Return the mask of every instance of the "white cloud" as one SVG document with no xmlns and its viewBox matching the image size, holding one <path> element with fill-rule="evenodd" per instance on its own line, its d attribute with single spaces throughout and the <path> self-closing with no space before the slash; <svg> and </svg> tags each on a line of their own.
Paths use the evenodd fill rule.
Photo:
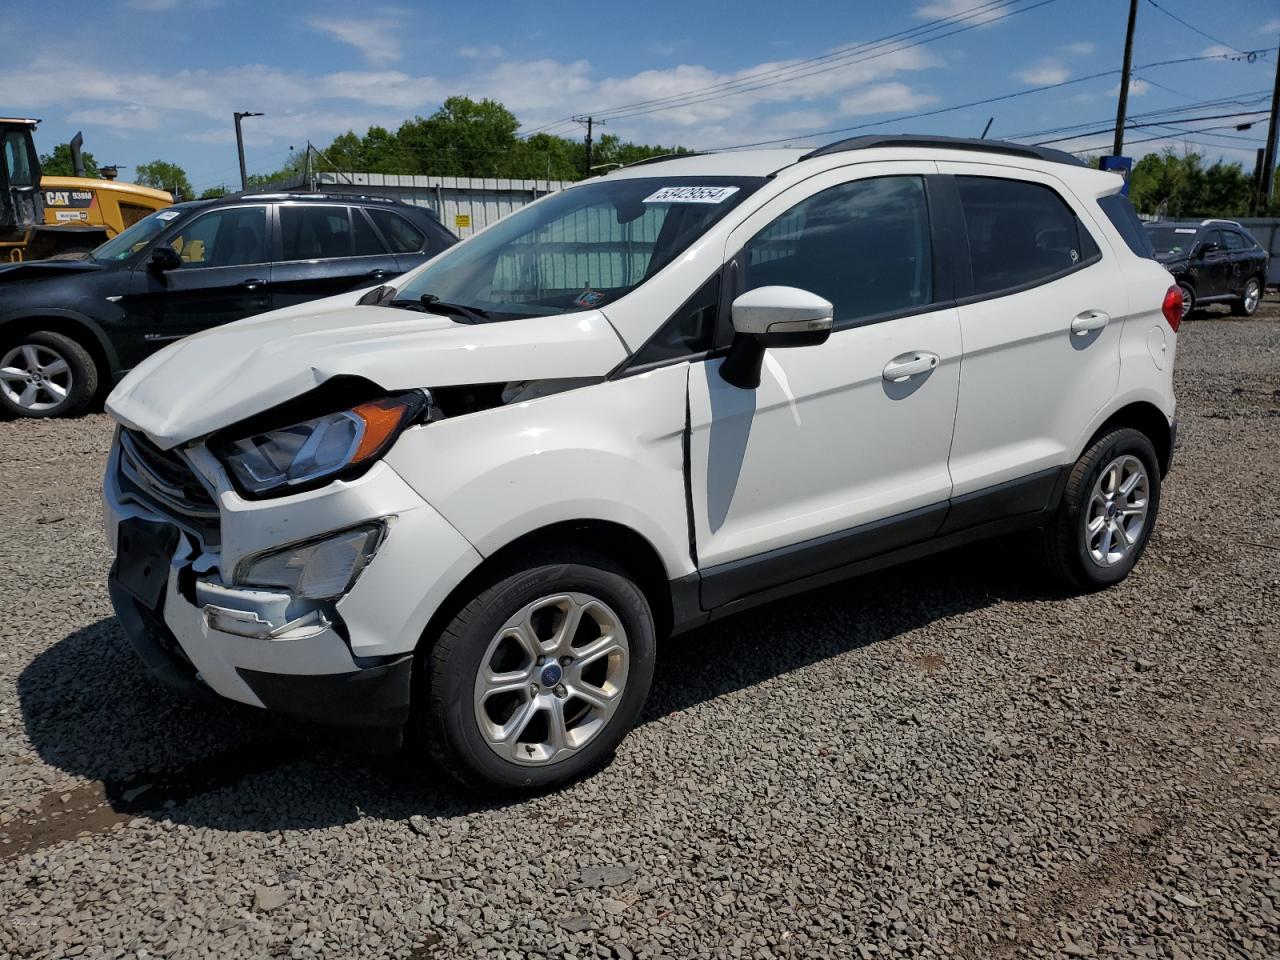
<svg viewBox="0 0 1280 960">
<path fill-rule="evenodd" d="M 899 82 L 893 82 L 871 86 L 855 92 L 841 100 L 839 105 L 841 114 L 852 116 L 888 112 L 911 111 L 938 101 L 937 96 L 916 91 L 906 84 Z"/>
<path fill-rule="evenodd" d="M 1084 41 L 1079 41 L 1068 44 L 1063 48 L 1065 52 L 1077 56 L 1086 56 L 1092 54 L 1096 49 L 1095 43 Z"/>
<path fill-rule="evenodd" d="M 952 17 L 966 13 L 980 7 L 990 7 L 980 13 L 961 22 L 965 24 L 987 24 L 1002 18 L 1007 11 L 991 5 L 989 0 L 932 0 L 915 9 L 914 14 L 916 18 L 929 20 Z"/>
<path fill-rule="evenodd" d="M 1215 44 L 1204 49 L 1199 52 L 1199 56 L 1208 57 L 1214 57 L 1233 56 L 1238 55 L 1238 51 L 1223 45 Z"/>
<path fill-rule="evenodd" d="M 1129 96 L 1132 97 L 1145 95 L 1151 89 L 1150 84 L 1143 80 L 1135 78 L 1131 78 L 1129 86 Z M 1117 83 L 1110 92 L 1111 97 L 1118 96 L 1121 84 Z"/>
<path fill-rule="evenodd" d="M 1267 22 L 1260 27 L 1258 31 L 1261 34 L 1275 34 L 1280 33 L 1280 18 L 1276 18 Z"/>
<path fill-rule="evenodd" d="M 458 48 L 457 52 L 460 56 L 471 59 L 491 59 L 503 56 L 503 48 L 496 44 L 485 44 L 465 46 Z"/>
<path fill-rule="evenodd" d="M 1070 72 L 1058 60 L 1046 59 L 1012 74 L 1013 78 L 1018 79 L 1031 86 L 1044 86 L 1060 83 L 1070 78 Z"/>
<path fill-rule="evenodd" d="M 383 65 L 401 59 L 401 35 L 404 25 L 400 11 L 387 11 L 384 16 L 346 18 L 340 17 L 314 16 L 307 20 L 308 25 L 338 41 L 356 48 L 371 65 Z"/>
</svg>

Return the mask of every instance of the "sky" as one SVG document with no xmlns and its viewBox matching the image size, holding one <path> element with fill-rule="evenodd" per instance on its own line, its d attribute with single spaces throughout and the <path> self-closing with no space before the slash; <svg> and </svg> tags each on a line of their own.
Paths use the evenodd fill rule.
<svg viewBox="0 0 1280 960">
<path fill-rule="evenodd" d="M 244 120 L 249 172 L 275 171 L 298 149 L 377 124 L 393 129 L 408 117 L 431 114 L 448 95 L 495 98 L 514 112 L 527 132 L 545 129 L 577 138 L 583 131 L 568 117 L 589 113 L 606 119 L 602 130 L 626 140 L 711 149 L 768 141 L 807 146 L 862 132 L 911 132 L 974 136 L 994 117 L 989 136 L 1037 141 L 1072 136 L 1054 146 L 1109 153 L 1114 118 L 1128 3 L 1120 0 L 803 0 L 722 4 L 685 0 L 440 3 L 366 3 L 278 0 L 7 0 L 0 37 L 0 116 L 38 116 L 37 144 L 43 153 L 80 130 L 98 163 L 117 163 L 125 180 L 137 164 L 160 158 L 181 164 L 197 190 L 238 180 L 232 112 L 261 110 L 266 116 Z M 1262 144 L 1280 37 L 1280 0 L 1139 0 L 1129 115 L 1178 110 L 1157 119 L 1167 125 L 1128 132 L 1132 156 L 1173 145 L 1252 165 Z M 1009 93 L 1018 95 L 986 105 L 949 109 Z M 1160 66 L 1150 64 L 1195 57 L 1213 58 Z M 1240 54 L 1264 49 L 1252 62 Z M 1234 124 L 1258 120 L 1242 132 Z"/>
</svg>

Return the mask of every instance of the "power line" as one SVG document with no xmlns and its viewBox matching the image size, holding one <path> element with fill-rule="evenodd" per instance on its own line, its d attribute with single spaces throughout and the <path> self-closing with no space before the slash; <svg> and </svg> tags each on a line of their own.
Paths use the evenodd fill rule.
<svg viewBox="0 0 1280 960">
<path fill-rule="evenodd" d="M 951 106 L 928 110 L 850 126 L 815 132 L 793 134 L 788 136 L 716 148 L 716 150 L 723 151 L 770 145 L 852 132 L 904 121 L 936 116 L 974 107 L 1018 98 L 1029 95 L 1115 75 L 1121 71 L 1113 69 L 1080 77 Z M 1173 59 L 1142 65 L 1134 69 L 1144 70 L 1159 67 L 1211 60 L 1239 60 L 1244 57 L 1222 54 Z M 1254 53 L 1263 51 L 1248 51 Z"/>
<path fill-rule="evenodd" d="M 666 110 L 677 109 L 752 92 L 785 83 L 789 83 L 878 59 L 888 55 L 949 38 L 964 32 L 1048 5 L 1056 0 L 1038 0 L 1032 4 L 1015 9 L 1006 6 L 993 20 L 981 15 L 975 17 L 972 9 L 961 16 L 974 21 L 943 33 L 917 37 L 906 43 L 882 41 L 875 41 L 865 50 L 855 51 L 853 56 L 844 56 L 838 61 L 775 79 L 762 79 L 758 76 L 742 78 L 731 83 L 741 84 L 732 89 L 700 95 L 685 94 L 650 107 L 624 110 L 618 107 L 601 113 L 610 120 L 626 119 Z M 964 20 L 955 20 L 949 27 Z"/>
<path fill-rule="evenodd" d="M 942 39 L 981 25 L 997 22 L 1020 12 L 1025 12 L 1055 1 L 1043 0 L 1015 10 L 1016 5 L 1027 0 L 988 0 L 980 5 L 872 40 L 845 45 L 827 53 L 747 76 L 723 81 L 680 93 L 594 110 L 592 114 L 612 119 L 623 119 L 720 99 L 799 80 Z M 524 136 L 531 136 L 565 122 L 561 120 L 527 132 Z M 962 23 L 969 25 L 931 38 L 931 33 Z M 916 41 L 911 43 L 893 42 L 907 39 Z"/>
<path fill-rule="evenodd" d="M 1175 118 L 1180 122 L 1193 122 L 1217 119 L 1239 118 L 1261 114 L 1266 114 L 1265 110 L 1241 112 L 1230 114 L 1220 114 L 1195 117 Z M 1074 134 L 1053 139 L 1038 141 L 1033 145 L 1037 146 L 1047 146 L 1107 132 L 1106 130 L 1101 130 Z M 1145 123 L 1126 123 L 1126 129 L 1137 129 L 1160 124 Z"/>
<path fill-rule="evenodd" d="M 1151 120 L 1157 118 L 1180 119 L 1171 115 L 1197 109 L 1206 109 L 1236 105 L 1242 107 L 1248 107 L 1264 101 L 1268 91 L 1264 90 L 1257 90 L 1234 95 L 1230 95 L 1129 115 L 1132 120 Z M 1093 120 L 1010 135 L 1005 139 L 1014 140 L 1021 140 L 1081 130 L 1108 122 L 1105 117 Z"/>
<path fill-rule="evenodd" d="M 1240 53 L 1241 51 L 1233 45 L 1224 42 L 1202 30 L 1181 17 L 1162 7 L 1154 0 L 1146 0 L 1151 6 L 1166 16 L 1174 20 L 1190 30 L 1205 38 L 1210 40 L 1219 45 Z"/>
</svg>

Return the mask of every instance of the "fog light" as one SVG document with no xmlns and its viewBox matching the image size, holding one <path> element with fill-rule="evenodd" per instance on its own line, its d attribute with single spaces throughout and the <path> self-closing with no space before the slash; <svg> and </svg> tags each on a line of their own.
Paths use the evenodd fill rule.
<svg viewBox="0 0 1280 960">
<path fill-rule="evenodd" d="M 249 557 L 238 565 L 235 577 L 236 583 L 244 586 L 265 587 L 289 590 L 296 597 L 318 600 L 335 598 L 344 594 L 353 586 L 360 573 L 372 558 L 383 537 L 385 527 L 380 523 L 370 523 L 318 539 L 298 543 L 282 549 Z"/>
</svg>

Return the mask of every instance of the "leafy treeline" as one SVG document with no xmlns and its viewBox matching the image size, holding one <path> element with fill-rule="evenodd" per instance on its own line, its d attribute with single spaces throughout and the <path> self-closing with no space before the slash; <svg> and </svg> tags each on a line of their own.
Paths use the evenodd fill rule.
<svg viewBox="0 0 1280 960">
<path fill-rule="evenodd" d="M 322 149 L 321 169 L 331 164 L 337 169 L 366 172 L 447 176 L 577 180 L 586 175 L 586 149 L 583 140 L 537 133 L 525 138 L 518 137 L 519 121 L 505 106 L 493 100 L 474 101 L 466 97 L 450 97 L 429 118 L 417 117 L 405 122 L 394 132 L 375 125 L 362 136 L 347 132 Z M 591 163 L 597 172 L 657 155 L 691 152 L 683 147 L 631 144 L 598 128 Z"/>
<path fill-rule="evenodd" d="M 1130 181 L 1130 198 L 1139 213 L 1156 214 L 1172 219 L 1195 217 L 1249 217 L 1255 188 L 1252 173 L 1247 171 L 1238 163 L 1227 163 L 1220 160 L 1208 165 L 1200 153 L 1179 153 L 1170 148 L 1161 153 L 1145 156 L 1135 164 Z M 1259 215 L 1280 215 L 1280 193 L 1267 209 Z"/>
</svg>

